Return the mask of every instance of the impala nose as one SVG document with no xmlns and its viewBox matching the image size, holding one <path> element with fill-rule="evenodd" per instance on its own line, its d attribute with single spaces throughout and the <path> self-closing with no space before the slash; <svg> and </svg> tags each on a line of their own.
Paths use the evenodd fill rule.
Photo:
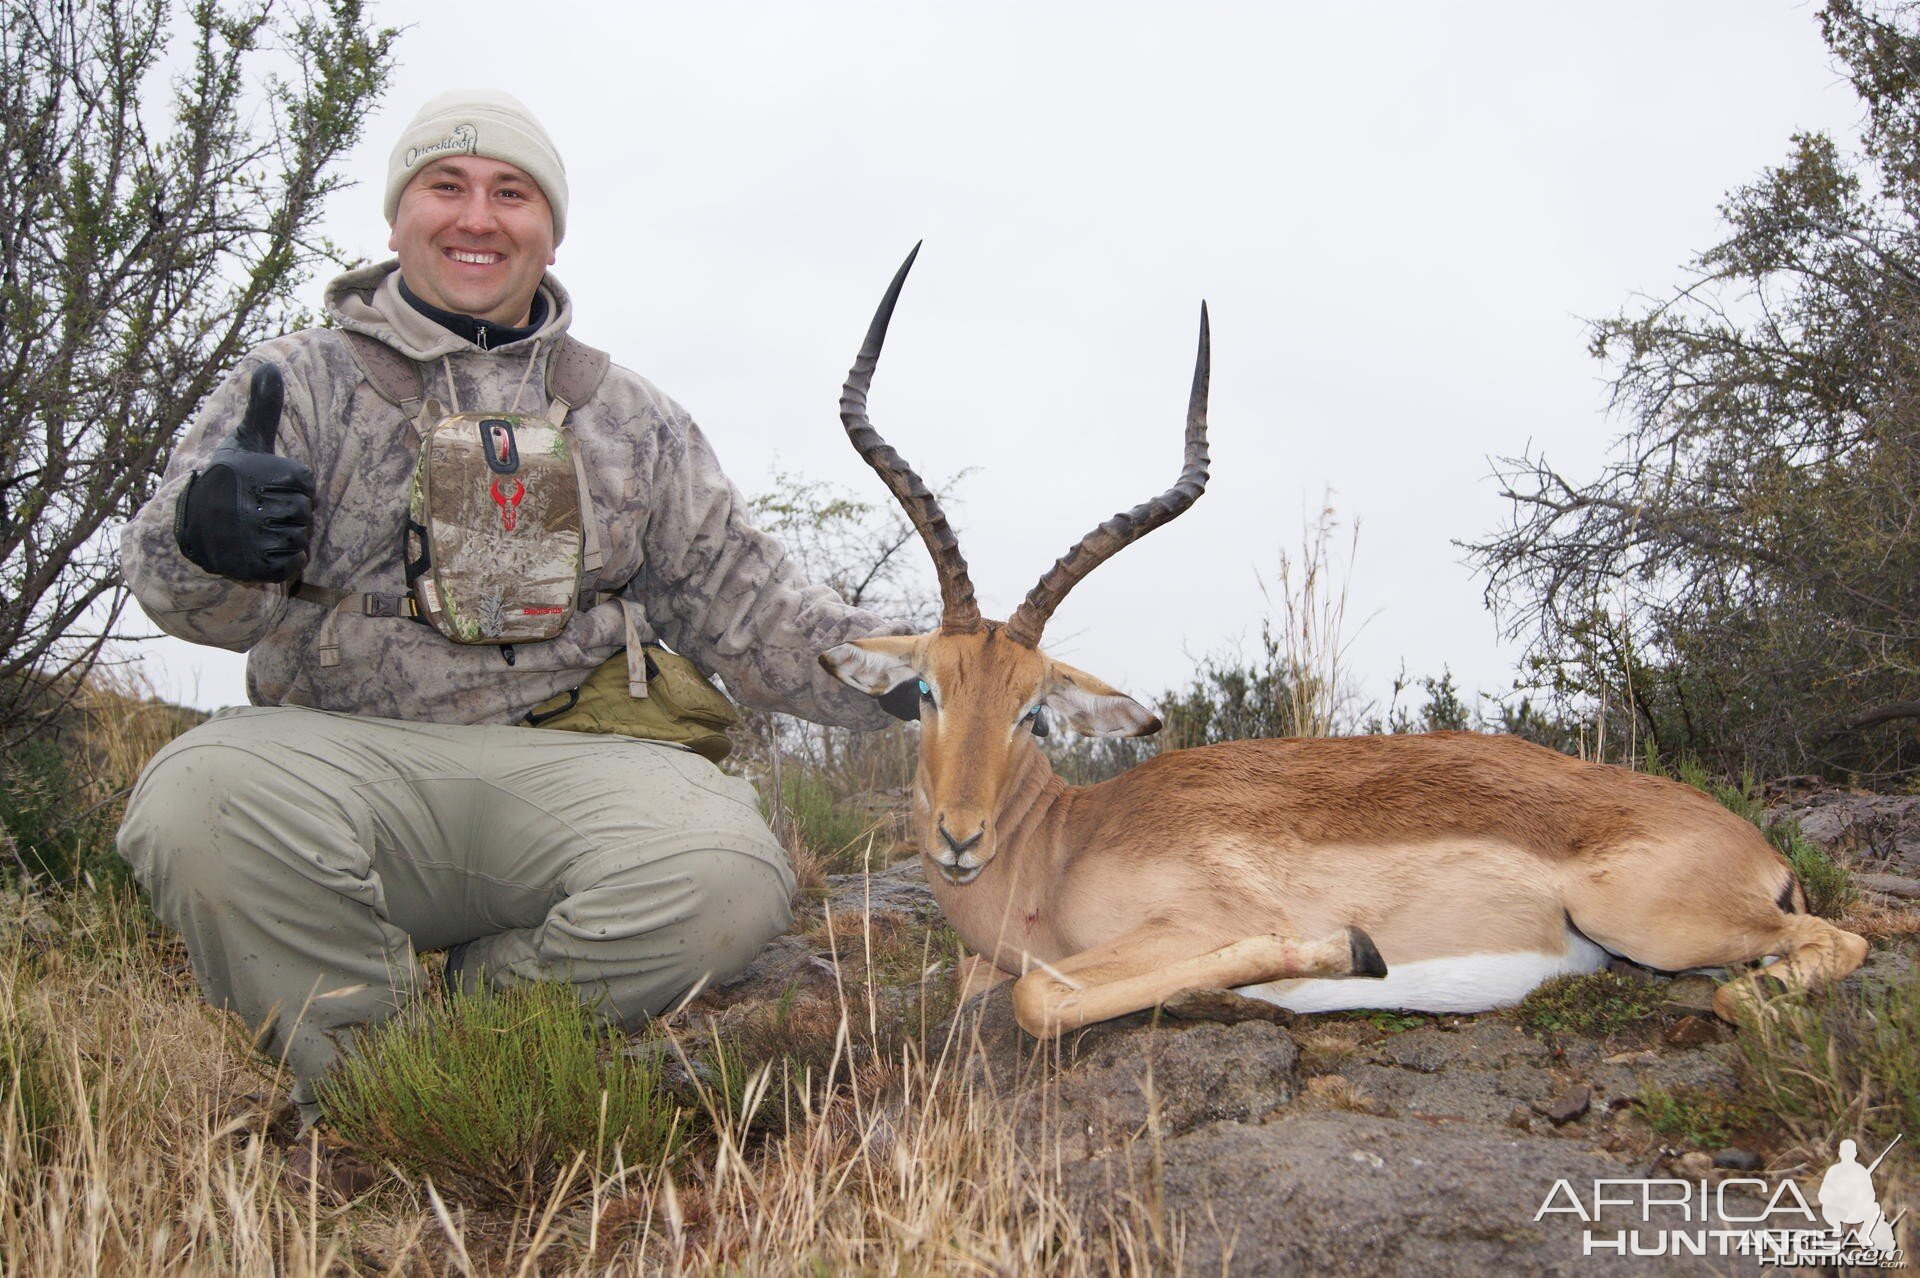
<svg viewBox="0 0 1920 1278">
<path fill-rule="evenodd" d="M 984 824 L 969 837 L 963 840 L 958 838 L 946 828 L 943 816 L 937 823 L 938 831 L 952 852 L 957 855 L 963 854 L 977 846 L 984 836 Z"/>
</svg>

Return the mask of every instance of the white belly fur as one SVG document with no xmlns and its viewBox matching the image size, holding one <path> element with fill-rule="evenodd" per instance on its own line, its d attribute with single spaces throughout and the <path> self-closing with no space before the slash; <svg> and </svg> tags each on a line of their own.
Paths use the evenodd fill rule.
<svg viewBox="0 0 1920 1278">
<path fill-rule="evenodd" d="M 1564 954 L 1525 952 L 1462 955 L 1390 965 L 1386 978 L 1311 979 L 1289 980 L 1239 987 L 1237 992 L 1298 1012 L 1318 1012 L 1368 1008 L 1444 1012 L 1474 1012 L 1517 1003 L 1536 986 L 1552 977 L 1603 970 L 1610 955 L 1579 932 L 1568 928 Z"/>
</svg>

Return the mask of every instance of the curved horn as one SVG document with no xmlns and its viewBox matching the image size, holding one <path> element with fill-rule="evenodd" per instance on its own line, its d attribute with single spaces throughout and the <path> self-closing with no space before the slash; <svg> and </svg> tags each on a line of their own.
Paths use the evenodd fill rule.
<svg viewBox="0 0 1920 1278">
<path fill-rule="evenodd" d="M 897 298 L 922 244 L 916 244 L 892 280 L 874 316 L 862 346 L 843 387 L 839 413 L 851 443 L 894 495 L 920 534 L 934 560 L 943 601 L 942 631 L 948 633 L 976 633 L 983 625 L 964 558 L 936 498 L 909 465 L 876 431 L 866 416 L 866 396 Z"/>
<path fill-rule="evenodd" d="M 1183 468 L 1173 487 L 1155 499 L 1114 516 L 1085 536 L 1047 571 L 1002 629 L 1005 636 L 1028 647 L 1036 647 L 1046 621 L 1071 588 L 1107 559 L 1127 545 L 1184 512 L 1203 493 L 1208 479 L 1209 458 L 1206 437 L 1206 415 L 1210 362 L 1208 311 L 1203 301 L 1197 355 L 1188 411 Z"/>
</svg>

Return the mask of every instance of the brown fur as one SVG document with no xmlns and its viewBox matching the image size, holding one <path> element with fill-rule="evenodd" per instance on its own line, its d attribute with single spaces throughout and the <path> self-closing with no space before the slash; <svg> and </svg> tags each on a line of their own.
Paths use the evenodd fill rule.
<svg viewBox="0 0 1920 1278">
<path fill-rule="evenodd" d="M 1076 789 L 1059 780 L 1018 719 L 1026 705 L 1055 694 L 1096 721 L 1158 723 L 1101 681 L 1007 640 L 990 622 L 982 633 L 858 641 L 857 647 L 899 658 L 933 684 L 941 703 L 923 716 L 914 826 L 937 900 L 963 939 L 1005 972 L 1024 972 L 1015 1007 L 1025 1027 L 1046 1034 L 1159 1003 L 1183 988 L 1346 973 L 1344 928 L 1359 926 L 1389 964 L 1475 953 L 1561 953 L 1566 919 L 1605 949 L 1658 969 L 1716 966 L 1781 956 L 1769 972 L 1794 986 L 1844 976 L 1864 959 L 1865 941 L 1816 917 L 1783 912 L 1776 901 L 1791 890 L 1791 869 L 1756 829 L 1692 787 L 1608 765 L 1581 762 L 1512 737 L 1465 733 L 1234 742 L 1160 755 L 1107 783 Z"/>
</svg>

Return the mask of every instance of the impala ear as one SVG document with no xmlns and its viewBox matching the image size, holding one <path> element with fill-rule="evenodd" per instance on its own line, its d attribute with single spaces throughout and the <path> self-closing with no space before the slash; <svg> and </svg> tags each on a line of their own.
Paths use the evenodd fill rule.
<svg viewBox="0 0 1920 1278">
<path fill-rule="evenodd" d="M 1045 698 L 1045 704 L 1061 715 L 1072 728 L 1083 735 L 1099 737 L 1134 737 L 1150 735 L 1161 730 L 1162 722 L 1138 702 L 1095 677 L 1056 661 L 1053 665 L 1053 685 Z"/>
<path fill-rule="evenodd" d="M 879 696 L 906 682 L 919 679 L 920 673 L 910 661 L 919 643 L 920 636 L 876 636 L 841 644 L 822 653 L 818 659 L 823 668 L 851 687 L 873 696 Z"/>
</svg>

